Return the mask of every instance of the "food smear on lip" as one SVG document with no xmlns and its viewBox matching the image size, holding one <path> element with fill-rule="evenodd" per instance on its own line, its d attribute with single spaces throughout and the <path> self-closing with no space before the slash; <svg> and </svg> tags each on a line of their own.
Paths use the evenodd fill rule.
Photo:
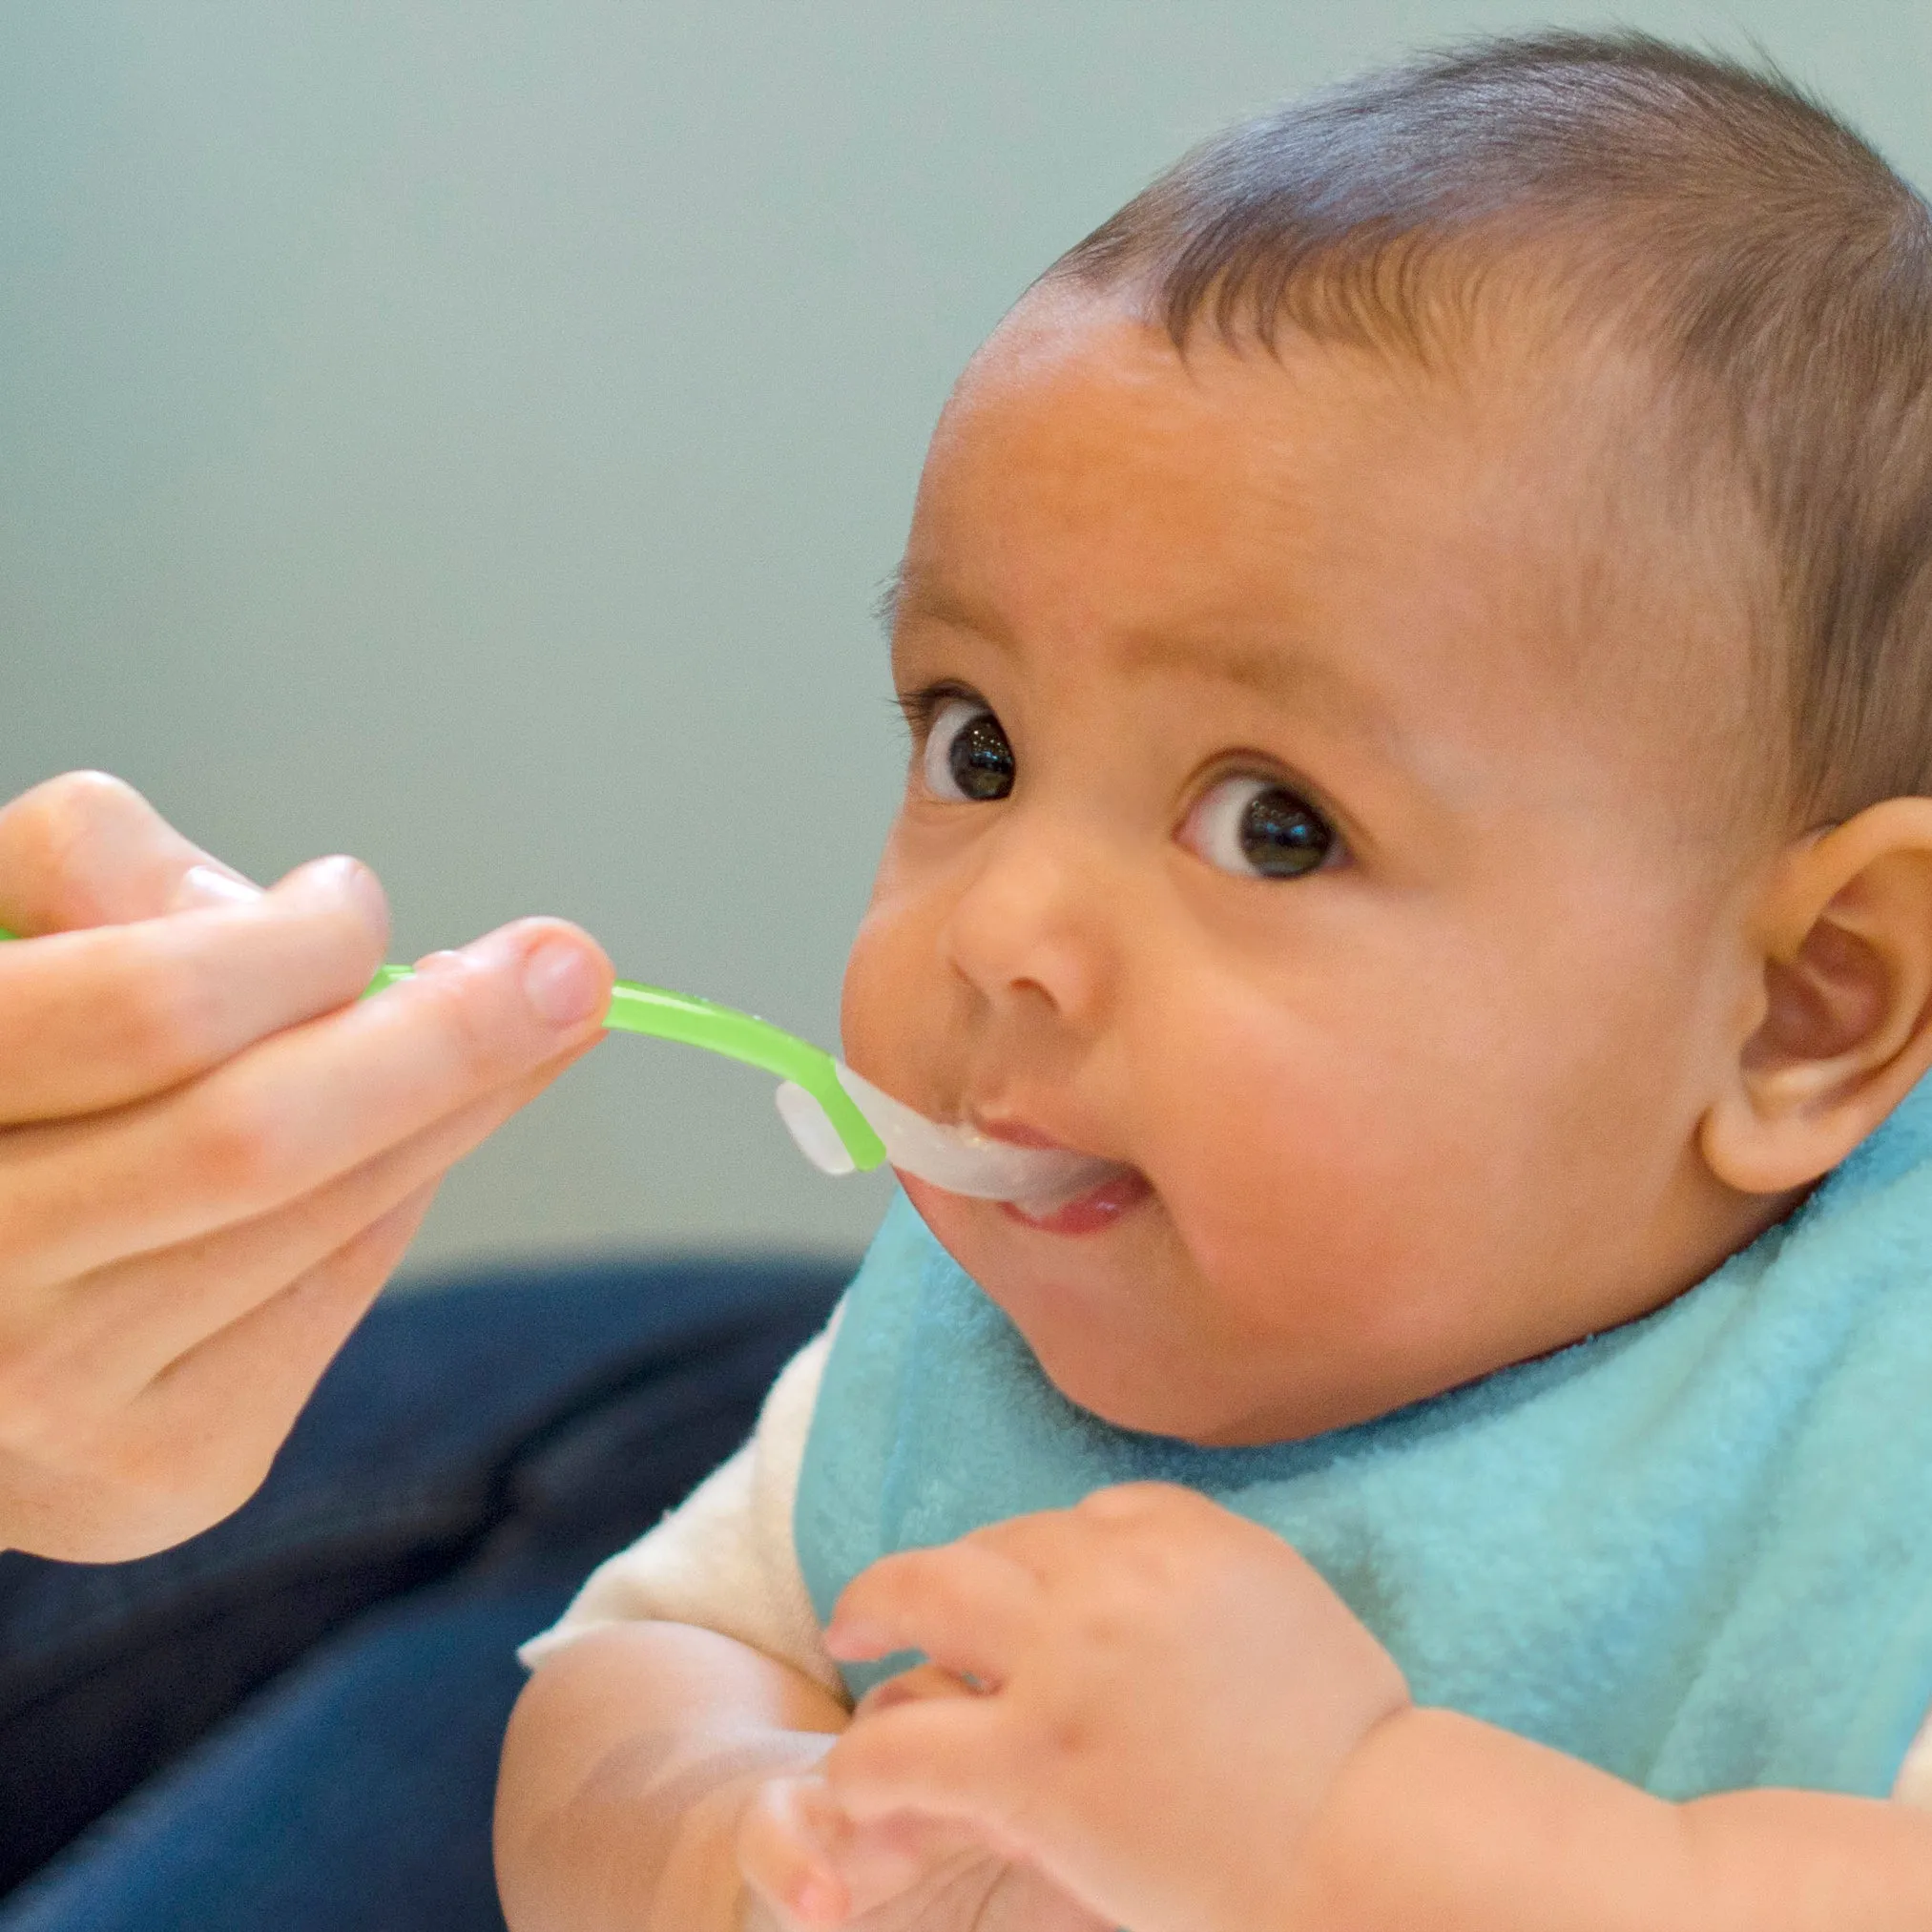
<svg viewBox="0 0 1932 1932">
<path fill-rule="evenodd" d="M 1125 1169 L 1073 1198 L 1054 1204 L 1003 1201 L 1000 1210 L 1013 1220 L 1041 1232 L 1070 1236 L 1099 1233 L 1113 1225 L 1151 1195 L 1152 1188 L 1145 1176 L 1136 1170 Z"/>
</svg>

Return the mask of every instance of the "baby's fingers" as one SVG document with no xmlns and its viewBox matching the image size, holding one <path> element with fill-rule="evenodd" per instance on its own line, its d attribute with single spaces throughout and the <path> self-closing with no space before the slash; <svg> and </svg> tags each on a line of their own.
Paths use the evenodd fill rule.
<svg viewBox="0 0 1932 1932">
<path fill-rule="evenodd" d="M 852 1718 L 855 1724 L 904 1704 L 937 1699 L 969 1697 L 980 1693 L 952 1672 L 928 1663 L 911 1668 L 876 1685 L 859 1700 Z"/>
<path fill-rule="evenodd" d="M 970 1536 L 951 1545 L 893 1554 L 864 1569 L 841 1593 L 825 1638 L 832 1655 L 844 1661 L 868 1661 L 904 1651 L 920 1651 L 945 1671 L 989 1685 L 1005 1681 L 1015 1660 L 1024 1653 L 1037 1622 L 1040 1589 L 1037 1579 L 1005 1553 Z"/>
<path fill-rule="evenodd" d="M 819 1776 L 810 1775 L 771 1779 L 758 1789 L 741 1816 L 735 1848 L 740 1874 L 784 1932 L 843 1925 L 852 1914 L 853 1902 L 838 1864 L 839 1839 L 850 1834 Z"/>
<path fill-rule="evenodd" d="M 976 1848 L 976 1839 L 945 1822 L 900 1815 L 859 1826 L 846 1818 L 817 1773 L 773 1780 L 761 1788 L 740 1822 L 738 1844 L 739 1870 L 785 1932 L 820 1932 L 862 1922 L 914 1891 L 938 1870 Z"/>
<path fill-rule="evenodd" d="M 862 1831 L 909 1813 L 948 1830 L 956 1841 L 964 1833 L 1010 1857 L 1024 1857 L 1031 1849 L 1014 1821 L 1027 1808 L 1027 1793 L 1033 1781 L 1015 1748 L 1014 1726 L 1000 1698 L 970 1696 L 914 1699 L 882 1710 L 847 1729 L 824 1760 L 821 1775 L 850 1828 Z"/>
</svg>

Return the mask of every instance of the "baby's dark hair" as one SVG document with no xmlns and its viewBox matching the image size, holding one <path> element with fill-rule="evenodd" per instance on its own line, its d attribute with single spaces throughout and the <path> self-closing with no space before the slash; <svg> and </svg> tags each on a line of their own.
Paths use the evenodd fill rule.
<svg viewBox="0 0 1932 1932">
<path fill-rule="evenodd" d="M 1721 453 L 1761 530 L 1788 734 L 1776 760 L 1781 807 L 1801 823 L 1840 819 L 1886 796 L 1932 793 L 1932 209 L 1850 129 L 1779 75 L 1635 35 L 1548 34 L 1484 42 L 1344 84 L 1231 130 L 1195 149 L 1061 260 L 1045 280 L 1132 292 L 1181 348 L 1198 328 L 1278 343 L 1284 330 L 1429 359 L 1453 345 L 1512 266 L 1527 269 L 1652 371 L 1673 430 Z"/>
</svg>

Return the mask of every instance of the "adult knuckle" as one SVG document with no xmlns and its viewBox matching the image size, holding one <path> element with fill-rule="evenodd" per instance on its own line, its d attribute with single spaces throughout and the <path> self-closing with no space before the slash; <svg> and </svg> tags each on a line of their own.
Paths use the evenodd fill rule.
<svg viewBox="0 0 1932 1932">
<path fill-rule="evenodd" d="M 104 819 L 121 818 L 142 808 L 141 796 L 123 780 L 102 771 L 83 769 L 67 772 L 42 782 L 15 800 L 8 809 L 10 823 L 17 817 L 24 832 L 47 841 L 45 849 L 57 855 L 91 834 Z"/>
<path fill-rule="evenodd" d="M 286 1163 L 292 1131 L 288 1110 L 274 1108 L 256 1096 L 228 1092 L 205 1100 L 188 1123 L 183 1140 L 188 1181 L 199 1191 L 244 1203 L 270 1190 Z"/>
<path fill-rule="evenodd" d="M 479 975 L 468 972 L 447 972 L 415 983 L 447 1059 L 454 1087 L 466 1093 L 496 1085 L 522 1064 L 505 1038 Z"/>
<path fill-rule="evenodd" d="M 45 1347 L 14 1346 L 0 1359 L 0 1441 L 10 1454 L 41 1469 L 87 1473 L 98 1469 L 105 1453 L 105 1437 L 99 1406 L 76 1381 L 60 1352 Z"/>
<path fill-rule="evenodd" d="M 98 771 L 73 771 L 49 779 L 11 801 L 0 815 L 0 846 L 10 866 L 18 867 L 31 877 L 49 878 L 76 871 L 75 862 L 84 847 L 109 823 L 124 821 L 146 808 L 138 794 L 124 781 Z M 85 867 L 71 883 L 77 893 L 86 896 Z"/>
<path fill-rule="evenodd" d="M 367 902 L 370 898 L 384 904 L 382 885 L 367 864 L 345 856 L 332 862 L 341 868 L 335 901 L 324 909 L 306 916 L 318 957 L 325 959 L 341 971 L 364 981 L 382 960 L 387 938 L 386 924 L 372 924 Z M 363 892 L 350 894 L 348 881 L 361 881 Z"/>
<path fill-rule="evenodd" d="M 178 1427 L 161 1426 L 138 1405 L 102 1435 L 93 1463 L 93 1472 L 131 1511 L 140 1515 L 163 1542 L 179 1541 L 225 1518 L 258 1491 L 271 1465 L 274 1444 L 262 1444 L 254 1429 L 213 1429 L 186 1441 Z"/>
</svg>

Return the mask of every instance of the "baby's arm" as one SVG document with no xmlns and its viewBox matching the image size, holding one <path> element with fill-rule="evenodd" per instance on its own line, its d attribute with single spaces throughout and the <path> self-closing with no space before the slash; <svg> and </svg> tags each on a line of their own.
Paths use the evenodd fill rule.
<svg viewBox="0 0 1932 1932">
<path fill-rule="evenodd" d="M 1895 1802 L 1791 1791 L 1748 1791 L 1670 1805 L 1577 1760 L 1453 1713 L 1409 1709 L 1367 1736 L 1345 1763 L 1305 1837 L 1285 1925 L 1381 1924 L 1506 1932 L 1555 1924 L 1578 1932 L 1913 1932 L 1932 1922 L 1932 1817 Z"/>
<path fill-rule="evenodd" d="M 1091 1923 L 1031 1874 L 1011 1873 L 968 1833 L 897 1823 L 853 1830 L 811 1771 L 848 1718 L 799 1566 L 791 1529 L 799 1470 L 830 1334 L 801 1351 L 773 1387 L 754 1439 L 658 1528 L 597 1570 L 557 1628 L 524 1648 L 538 1673 L 520 1703 L 507 1743 L 499 1802 L 498 1860 L 511 1923 L 554 1932 L 584 1928 L 736 1928 L 748 1874 L 767 1901 L 745 1921 L 762 1929 L 844 1923 L 872 1932 L 972 1924 L 982 1932 L 1092 1932 Z"/>
<path fill-rule="evenodd" d="M 768 1396 L 753 1439 L 652 1533 L 598 1568 L 557 1627 L 523 1649 L 534 1671 L 507 1737 L 498 1805 L 498 1876 L 512 1924 L 543 1928 L 736 1926 L 732 1821 L 752 1789 L 768 1776 L 811 1765 L 848 1720 L 796 1557 L 791 1526 L 799 1471 L 830 1339 L 829 1329 L 794 1357 Z"/>
<path fill-rule="evenodd" d="M 647 1622 L 612 1626 L 582 1637 L 543 1663 L 516 1707 L 506 1744 L 496 1818 L 498 1875 L 506 1916 L 514 1932 L 634 1932 L 657 1925 L 694 1932 L 738 1932 L 744 1907 L 734 1846 L 741 1814 L 765 1779 L 814 1766 L 847 1721 L 841 1703 L 805 1674 L 731 1638 L 691 1626 Z"/>
</svg>

